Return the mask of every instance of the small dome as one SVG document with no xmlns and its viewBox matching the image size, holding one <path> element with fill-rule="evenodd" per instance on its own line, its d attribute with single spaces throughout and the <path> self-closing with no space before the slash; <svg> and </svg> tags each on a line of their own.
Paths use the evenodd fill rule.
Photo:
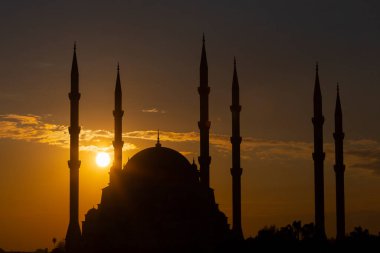
<svg viewBox="0 0 380 253">
<path fill-rule="evenodd" d="M 181 154 L 175 150 L 157 145 L 158 146 L 145 149 L 134 155 L 127 163 L 124 169 L 126 174 L 145 178 L 146 179 L 153 179 L 156 181 L 160 181 L 164 180 L 168 183 L 197 183 L 198 180 L 196 171 L 187 159 Z"/>
<path fill-rule="evenodd" d="M 90 209 L 85 216 L 86 220 L 90 220 L 95 218 L 96 216 L 98 211 L 94 207 Z"/>
</svg>

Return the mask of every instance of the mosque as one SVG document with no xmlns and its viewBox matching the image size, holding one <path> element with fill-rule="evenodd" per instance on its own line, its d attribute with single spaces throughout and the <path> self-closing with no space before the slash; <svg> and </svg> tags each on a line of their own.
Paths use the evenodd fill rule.
<svg viewBox="0 0 380 253">
<path fill-rule="evenodd" d="M 230 240 L 243 240 L 243 235 L 241 226 L 240 179 L 242 172 L 240 165 L 240 144 L 239 115 L 241 108 L 239 101 L 239 86 L 235 59 L 232 86 L 232 103 L 231 107 L 233 132 L 231 137 L 233 162 L 231 173 L 233 181 L 233 225 L 231 230 L 224 213 L 220 211 L 215 199 L 209 176 L 211 158 L 209 154 L 209 131 L 210 125 L 208 107 L 208 97 L 210 90 L 208 83 L 208 69 L 204 37 L 203 39 L 200 68 L 200 83 L 198 89 L 200 97 L 200 120 L 198 124 L 200 131 L 200 142 L 199 171 L 194 161 L 191 163 L 179 152 L 161 145 L 159 137 L 155 146 L 142 150 L 129 159 L 123 167 L 122 160 L 122 119 L 124 112 L 122 108 L 122 93 L 119 66 L 117 70 L 114 114 L 114 160 L 111 168 L 109 185 L 103 189 L 100 204 L 88 211 L 82 224 L 81 232 L 78 219 L 78 207 L 79 169 L 80 165 L 79 154 L 79 89 L 79 74 L 75 46 L 71 74 L 71 91 L 69 95 L 71 106 L 70 131 L 70 158 L 69 162 L 70 174 L 70 220 L 66 238 L 66 252 L 87 252 L 91 253 L 116 252 L 212 252 L 224 242 Z"/>
<path fill-rule="evenodd" d="M 195 162 L 191 163 L 179 152 L 161 145 L 158 137 L 156 145 L 138 152 L 123 166 L 122 161 L 122 120 L 124 112 L 122 108 L 122 93 L 119 66 L 117 72 L 115 92 L 114 117 L 114 160 L 110 170 L 110 178 L 109 185 L 103 189 L 100 204 L 88 211 L 80 229 L 78 215 L 79 195 L 79 169 L 81 163 L 79 159 L 79 102 L 80 98 L 79 87 L 79 75 L 75 46 L 71 72 L 70 111 L 70 159 L 68 163 L 70 171 L 70 218 L 66 238 L 66 252 L 71 253 L 97 253 L 132 252 L 136 253 L 213 252 L 226 242 L 243 240 L 241 220 L 241 181 L 242 169 L 240 165 L 240 146 L 242 139 L 240 135 L 240 118 L 239 85 L 235 59 L 232 84 L 232 100 L 230 108 L 232 116 L 232 132 L 230 140 L 232 147 L 232 228 L 228 224 L 226 216 L 220 211 L 215 199 L 213 190 L 210 186 L 210 169 L 211 157 L 209 153 L 209 132 L 210 126 L 208 104 L 210 89 L 208 85 L 208 68 L 204 37 L 203 39 L 198 92 L 200 99 L 200 119 L 198 123 L 200 134 L 199 171 Z M 322 111 L 322 99 L 317 63 L 313 101 L 314 151 L 312 155 L 314 161 L 315 237 L 326 240 L 324 201 L 324 168 L 323 131 L 324 117 Z M 337 241 L 345 238 L 344 164 L 343 157 L 343 143 L 344 137 L 341 105 L 338 87 L 335 110 L 335 131 L 333 135 L 335 142 L 336 208 Z"/>
</svg>

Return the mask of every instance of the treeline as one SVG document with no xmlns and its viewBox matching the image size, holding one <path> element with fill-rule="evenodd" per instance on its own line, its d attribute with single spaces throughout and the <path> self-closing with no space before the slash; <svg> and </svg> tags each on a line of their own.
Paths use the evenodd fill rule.
<svg viewBox="0 0 380 253">
<path fill-rule="evenodd" d="M 354 228 L 354 230 L 348 233 L 345 238 L 341 240 L 329 239 L 322 239 L 317 237 L 315 227 L 313 223 L 303 224 L 299 221 L 296 221 L 283 227 L 269 226 L 262 229 L 258 232 L 257 236 L 248 238 L 244 240 L 234 240 L 226 241 L 216 250 L 211 253 L 249 253 L 272 252 L 286 252 L 299 253 L 303 252 L 307 253 L 328 252 L 341 252 L 345 251 L 350 252 L 379 252 L 380 248 L 380 233 L 376 235 L 369 233 L 368 229 L 365 229 L 360 226 Z M 55 247 L 50 253 L 64 253 L 65 249 L 64 242 L 54 243 Z M 43 253 L 48 252 L 47 249 L 34 251 L 37 253 Z M 0 248 L 0 253 L 10 253 L 5 251 Z M 183 252 L 191 252 L 191 249 L 184 249 Z M 198 250 L 196 253 L 204 253 Z"/>
<path fill-rule="evenodd" d="M 265 227 L 259 231 L 256 237 L 250 237 L 243 241 L 234 241 L 226 242 L 217 252 L 240 252 L 244 253 L 249 252 L 330 252 L 340 252 L 345 250 L 349 252 L 355 251 L 358 252 L 378 252 L 380 249 L 380 233 L 376 235 L 370 234 L 368 230 L 363 228 L 360 226 L 354 228 L 354 230 L 347 234 L 345 238 L 341 240 L 329 239 L 323 239 L 317 236 L 315 227 L 313 223 L 310 223 L 302 225 L 301 221 L 294 221 L 294 222 L 283 227 L 278 228 L 274 226 Z"/>
</svg>

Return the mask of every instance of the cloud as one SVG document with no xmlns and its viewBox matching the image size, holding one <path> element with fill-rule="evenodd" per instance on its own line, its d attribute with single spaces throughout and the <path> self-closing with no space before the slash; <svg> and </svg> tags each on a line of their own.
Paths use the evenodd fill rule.
<svg viewBox="0 0 380 253">
<path fill-rule="evenodd" d="M 21 140 L 33 142 L 44 143 L 57 146 L 68 147 L 68 132 L 67 127 L 59 125 L 44 123 L 41 121 L 41 117 L 36 115 L 21 115 L 9 114 L 7 115 L 0 115 L 0 139 L 8 139 Z"/>
<path fill-rule="evenodd" d="M 57 146 L 64 148 L 69 148 L 69 135 L 67 126 L 44 122 L 45 117 L 30 114 L 26 115 L 8 114 L 6 115 L 0 115 L 0 139 L 5 139 L 20 140 L 47 144 Z M 298 160 L 312 161 L 313 146 L 312 142 L 270 140 L 248 137 L 244 137 L 241 145 L 242 159 L 254 159 L 291 162 Z M 346 167 L 357 169 L 366 169 L 380 175 L 380 142 L 368 139 L 350 140 L 345 141 L 345 159 Z M 82 128 L 80 135 L 80 150 L 85 151 L 113 151 L 112 141 L 113 137 L 113 132 L 105 130 L 94 130 Z M 195 143 L 199 141 L 199 132 L 182 132 L 160 131 L 160 140 L 163 141 L 181 143 Z M 210 144 L 215 147 L 218 152 L 231 154 L 231 145 L 229 136 L 220 134 L 210 134 Z M 157 137 L 157 130 L 143 130 L 127 132 L 123 134 L 124 139 L 148 140 L 156 141 Z M 325 143 L 324 147 L 327 162 L 334 163 L 334 143 Z M 137 149 L 136 145 L 125 141 L 123 150 L 132 150 Z M 183 151 L 183 155 L 190 155 L 189 151 Z"/>
<path fill-rule="evenodd" d="M 44 118 L 40 116 L 30 114 L 26 115 L 6 114 L 8 115 L 0 115 L 0 139 L 4 139 L 21 140 L 29 142 L 43 143 L 64 148 L 69 148 L 69 141 L 70 137 L 68 131 L 68 127 L 64 125 L 53 124 L 44 122 Z M 82 128 L 80 135 L 80 150 L 85 151 L 113 151 L 113 146 L 109 144 L 112 143 L 113 133 L 105 130 L 91 130 Z M 129 143 L 125 143 L 122 150 L 132 150 L 138 148 L 133 144 Z"/>
<path fill-rule="evenodd" d="M 184 156 L 189 156 L 194 155 L 192 156 L 196 155 L 192 152 L 188 151 L 179 151 L 179 153 L 180 153 Z"/>
<path fill-rule="evenodd" d="M 164 114 L 167 112 L 164 110 L 160 110 L 156 108 L 153 108 L 149 109 L 143 109 L 142 112 L 147 113 L 159 113 Z"/>
<path fill-rule="evenodd" d="M 53 64 L 48 62 L 35 62 L 33 65 L 34 67 L 39 68 L 48 68 L 53 66 Z"/>
<path fill-rule="evenodd" d="M 199 140 L 199 134 L 196 132 L 176 132 L 164 131 L 160 131 L 160 140 L 164 141 L 175 142 L 195 142 Z M 157 130 L 145 130 L 141 131 L 134 131 L 126 133 L 123 134 L 123 137 L 128 138 L 134 139 L 151 140 L 157 140 Z"/>
<path fill-rule="evenodd" d="M 11 121 L 18 122 L 23 125 L 30 125 L 28 124 L 36 125 L 41 117 L 36 115 L 29 114 L 27 115 L 23 115 L 9 114 L 7 115 L 0 115 L 1 118 L 10 120 Z"/>
<path fill-rule="evenodd" d="M 313 143 L 301 141 L 289 141 L 271 140 L 248 137 L 244 137 L 241 145 L 242 159 L 249 160 L 255 158 L 263 160 L 290 162 L 298 160 L 308 161 L 312 161 Z M 373 140 L 363 140 L 349 140 L 345 141 L 344 148 L 345 162 L 347 168 L 368 170 L 380 175 L 380 142 Z M 199 142 L 199 132 L 180 132 L 160 131 L 160 140 L 171 142 Z M 210 144 L 216 148 L 220 152 L 231 153 L 231 149 L 230 136 L 218 134 L 210 134 Z M 123 137 L 132 139 L 157 140 L 157 131 L 153 130 L 146 130 L 144 131 L 136 131 L 125 133 Z M 326 161 L 334 165 L 335 153 L 334 143 L 328 142 L 324 144 L 324 150 L 326 154 Z"/>
<path fill-rule="evenodd" d="M 365 139 L 363 140 L 351 140 L 347 141 L 347 147 L 345 151 L 346 157 L 350 159 L 351 163 L 350 162 L 350 167 L 355 168 L 365 168 L 375 172 L 380 175 L 380 143 L 377 141 Z"/>
</svg>

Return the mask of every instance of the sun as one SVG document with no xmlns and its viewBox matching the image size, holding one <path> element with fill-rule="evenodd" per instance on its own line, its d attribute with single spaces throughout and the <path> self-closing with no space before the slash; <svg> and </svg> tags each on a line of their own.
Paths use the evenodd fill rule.
<svg viewBox="0 0 380 253">
<path fill-rule="evenodd" d="M 109 165 L 110 163 L 110 155 L 108 153 L 104 152 L 98 152 L 96 156 L 96 164 L 100 167 L 105 167 Z"/>
</svg>

